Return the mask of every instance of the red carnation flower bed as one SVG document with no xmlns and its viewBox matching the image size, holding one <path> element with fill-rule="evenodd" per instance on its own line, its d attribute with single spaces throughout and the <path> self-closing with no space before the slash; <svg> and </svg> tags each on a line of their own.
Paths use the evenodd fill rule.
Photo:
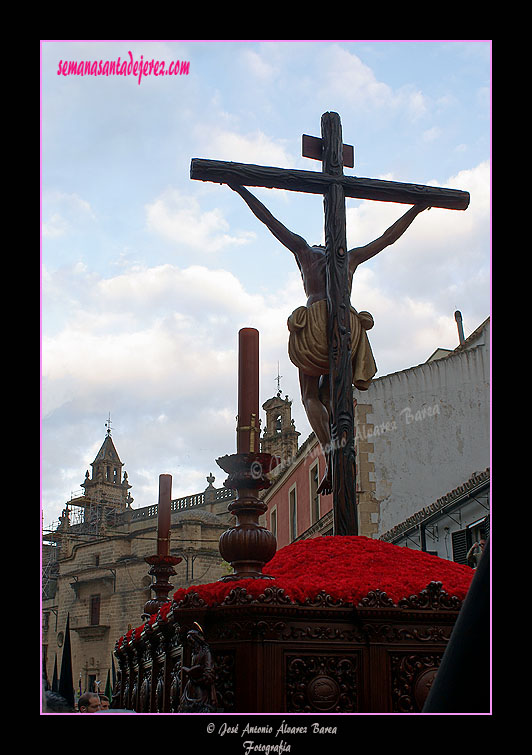
<svg viewBox="0 0 532 755">
<path fill-rule="evenodd" d="M 418 551 L 362 536 L 324 536 L 293 543 L 281 549 L 263 569 L 263 573 L 273 576 L 273 580 L 252 579 L 213 583 L 178 589 L 173 596 L 175 602 L 181 601 L 188 593 L 195 593 L 210 606 L 220 605 L 232 589 L 243 587 L 252 598 L 258 598 L 266 588 L 273 586 L 284 589 L 285 593 L 294 603 L 301 604 L 314 599 L 323 591 L 334 599 L 357 605 L 372 590 L 380 590 L 395 602 L 418 594 L 432 582 L 440 582 L 444 591 L 450 596 L 464 600 L 475 572 L 471 568 Z M 118 642 L 118 649 L 132 638 L 137 642 L 145 625 L 128 631 Z M 152 625 L 157 618 L 166 619 L 173 602 L 169 601 L 161 607 L 159 613 L 151 616 L 148 623 Z"/>
<path fill-rule="evenodd" d="M 463 601 L 475 572 L 469 567 L 418 551 L 362 536 L 323 536 L 293 543 L 279 550 L 274 557 L 263 569 L 263 573 L 273 576 L 275 580 L 241 580 L 226 582 L 219 582 L 179 589 L 174 594 L 174 599 L 177 603 L 189 593 L 196 593 L 210 606 L 222 603 L 232 589 L 243 586 L 254 599 L 270 586 L 283 588 L 287 596 L 295 603 L 304 603 L 315 598 L 322 591 L 337 599 L 356 604 L 372 590 L 381 590 L 396 603 L 401 599 L 416 595 L 427 587 L 433 581 L 442 583 L 443 591 Z"/>
</svg>

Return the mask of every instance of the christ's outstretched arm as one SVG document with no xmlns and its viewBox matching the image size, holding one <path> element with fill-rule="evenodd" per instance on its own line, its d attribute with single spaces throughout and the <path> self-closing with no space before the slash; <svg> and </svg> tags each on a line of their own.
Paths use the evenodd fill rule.
<svg viewBox="0 0 532 755">
<path fill-rule="evenodd" d="M 258 219 L 265 224 L 270 231 L 280 242 L 297 256 L 308 248 L 307 242 L 301 237 L 293 233 L 289 230 L 269 212 L 265 206 L 250 192 L 242 186 L 233 184 L 229 184 L 231 188 L 241 196 Z"/>
<path fill-rule="evenodd" d="M 418 204 L 410 208 L 404 215 L 385 231 L 382 236 L 367 245 L 349 250 L 349 263 L 351 272 L 361 263 L 371 258 L 388 246 L 398 240 L 410 225 L 418 214 L 429 206 L 425 204 Z"/>
</svg>

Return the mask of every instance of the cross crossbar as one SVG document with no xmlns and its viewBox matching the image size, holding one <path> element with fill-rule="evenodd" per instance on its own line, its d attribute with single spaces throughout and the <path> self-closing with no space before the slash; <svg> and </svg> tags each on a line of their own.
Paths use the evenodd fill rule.
<svg viewBox="0 0 532 755">
<path fill-rule="evenodd" d="M 194 158 L 191 162 L 190 175 L 191 179 L 226 184 L 283 189 L 300 192 L 318 194 L 326 194 L 332 184 L 341 184 L 345 197 L 409 204 L 427 204 L 433 207 L 458 210 L 465 210 L 469 204 L 470 197 L 468 192 L 453 189 L 359 177 L 335 175 L 313 171 L 286 169 L 242 163 Z"/>
</svg>

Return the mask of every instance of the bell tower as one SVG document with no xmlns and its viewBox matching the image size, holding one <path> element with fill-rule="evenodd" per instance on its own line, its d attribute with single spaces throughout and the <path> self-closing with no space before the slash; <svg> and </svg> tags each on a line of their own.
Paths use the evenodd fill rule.
<svg viewBox="0 0 532 755">
<path fill-rule="evenodd" d="M 91 465 L 92 469 L 92 477 L 87 469 L 84 481 L 81 486 L 84 491 L 85 505 L 104 506 L 108 511 L 111 509 L 118 513 L 125 510 L 133 500 L 128 491 L 131 487 L 128 481 L 127 472 L 122 472 L 123 465 L 117 452 L 111 436 L 111 424 L 110 416 L 106 425 L 107 429 L 106 436 L 100 449 Z"/>
<path fill-rule="evenodd" d="M 272 471 L 274 475 L 286 467 L 297 453 L 298 449 L 298 438 L 300 434 L 296 429 L 294 421 L 291 416 L 291 407 L 292 403 L 286 394 L 284 400 L 281 396 L 280 377 L 277 377 L 278 387 L 277 395 L 267 400 L 262 407 L 266 414 L 266 426 L 261 441 L 261 451 L 281 458 L 281 464 Z"/>
</svg>

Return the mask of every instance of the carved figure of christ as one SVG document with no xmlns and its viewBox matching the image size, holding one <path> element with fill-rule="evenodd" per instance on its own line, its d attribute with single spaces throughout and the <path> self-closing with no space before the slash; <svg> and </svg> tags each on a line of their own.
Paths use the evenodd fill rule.
<svg viewBox="0 0 532 755">
<path fill-rule="evenodd" d="M 308 368 L 299 368 L 302 396 L 309 420 L 324 450 L 328 467 L 320 484 L 321 493 L 333 492 L 334 533 L 341 535 L 359 534 L 356 507 L 353 400 L 352 390 L 353 374 L 351 348 L 351 314 L 350 297 L 353 274 L 357 266 L 397 240 L 421 210 L 430 206 L 465 210 L 469 202 L 469 193 L 450 189 L 347 176 L 343 175 L 343 158 L 352 149 L 343 144 L 340 119 L 337 113 L 325 113 L 322 117 L 322 138 L 303 137 L 303 155 L 322 160 L 322 172 L 292 170 L 220 161 L 192 159 L 190 178 L 228 184 L 241 195 L 255 214 L 283 244 L 293 252 L 301 271 L 308 302 L 315 305 L 325 301 L 327 310 L 326 334 L 328 362 L 318 375 L 309 374 Z M 300 237 L 287 230 L 244 186 L 257 186 L 320 194 L 324 195 L 325 231 L 325 249 L 310 246 Z M 413 204 L 411 209 L 374 242 L 346 253 L 345 199 L 348 197 Z"/>
<path fill-rule="evenodd" d="M 230 184 L 231 188 L 241 196 L 254 214 L 287 249 L 293 253 L 301 274 L 308 308 L 317 301 L 327 301 L 327 288 L 326 249 L 320 245 L 310 246 L 305 239 L 286 228 L 253 194 L 243 187 Z M 326 468 L 316 493 L 326 495 L 332 493 L 331 436 L 331 419 L 332 415 L 329 372 L 318 375 L 310 374 L 299 366 L 299 378 L 302 402 L 310 424 L 324 452 Z M 352 290 L 353 275 L 360 264 L 370 259 L 399 239 L 420 212 L 426 209 L 427 205 L 415 205 L 385 231 L 383 235 L 365 246 L 354 248 L 347 252 L 347 287 L 349 298 Z M 368 386 L 359 385 L 363 390 Z"/>
</svg>

